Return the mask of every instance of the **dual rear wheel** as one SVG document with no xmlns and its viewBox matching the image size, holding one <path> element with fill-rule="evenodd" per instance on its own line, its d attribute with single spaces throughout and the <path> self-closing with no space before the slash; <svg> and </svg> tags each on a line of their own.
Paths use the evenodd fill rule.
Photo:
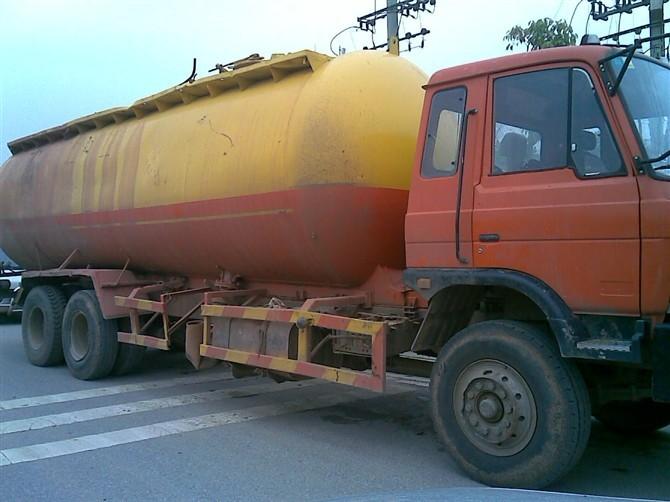
<svg viewBox="0 0 670 502">
<path fill-rule="evenodd" d="M 92 380 L 105 377 L 111 373 L 124 374 L 135 370 L 141 363 L 144 347 L 118 343 L 117 338 L 117 320 L 104 319 L 94 290 L 78 290 L 68 300 L 63 290 L 53 286 L 40 286 L 32 289 L 29 293 L 24 304 L 22 323 L 22 335 L 25 352 L 30 362 L 38 366 L 50 366 L 65 362 L 74 377 L 84 380 Z"/>
</svg>

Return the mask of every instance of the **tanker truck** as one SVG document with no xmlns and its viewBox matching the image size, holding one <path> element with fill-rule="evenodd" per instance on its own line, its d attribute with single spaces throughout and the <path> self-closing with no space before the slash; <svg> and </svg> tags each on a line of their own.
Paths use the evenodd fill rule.
<svg viewBox="0 0 670 502">
<path fill-rule="evenodd" d="M 76 378 L 91 380 L 140 368 L 145 347 L 168 350 L 181 347 L 196 369 L 226 360 L 237 377 L 260 371 L 278 380 L 319 378 L 383 393 L 388 371 L 430 371 L 431 415 L 438 435 L 459 465 L 476 480 L 499 486 L 543 487 L 567 473 L 579 461 L 589 438 L 592 417 L 623 433 L 648 433 L 670 425 L 670 128 L 670 67 L 629 49 L 587 45 L 517 54 L 441 70 L 429 78 L 404 58 L 366 50 L 333 58 L 310 51 L 277 55 L 168 89 L 124 107 L 96 113 L 9 143 L 13 156 L 0 168 L 0 245 L 22 268 L 22 335 L 27 359 L 37 367 L 65 363 Z"/>
</svg>

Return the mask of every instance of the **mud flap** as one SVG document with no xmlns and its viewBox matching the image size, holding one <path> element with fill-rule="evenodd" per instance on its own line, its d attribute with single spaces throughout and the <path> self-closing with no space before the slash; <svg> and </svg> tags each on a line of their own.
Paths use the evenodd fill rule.
<svg viewBox="0 0 670 502">
<path fill-rule="evenodd" d="M 217 365 L 220 361 L 216 359 L 204 357 L 200 356 L 200 346 L 203 340 L 203 322 L 199 320 L 197 321 L 187 321 L 186 330 L 185 353 L 187 358 L 196 369 L 206 369 Z"/>
</svg>

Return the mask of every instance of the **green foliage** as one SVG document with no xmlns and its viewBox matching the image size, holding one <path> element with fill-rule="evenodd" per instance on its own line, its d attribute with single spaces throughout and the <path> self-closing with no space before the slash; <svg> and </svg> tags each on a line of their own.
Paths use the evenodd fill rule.
<svg viewBox="0 0 670 502">
<path fill-rule="evenodd" d="M 546 48 L 563 46 L 574 45 L 577 37 L 572 28 L 565 20 L 554 20 L 550 18 L 544 18 L 529 22 L 527 28 L 523 28 L 518 25 L 513 27 L 508 31 L 503 40 L 507 42 L 506 50 L 512 50 L 518 45 L 525 45 L 527 51 L 537 50 Z"/>
</svg>

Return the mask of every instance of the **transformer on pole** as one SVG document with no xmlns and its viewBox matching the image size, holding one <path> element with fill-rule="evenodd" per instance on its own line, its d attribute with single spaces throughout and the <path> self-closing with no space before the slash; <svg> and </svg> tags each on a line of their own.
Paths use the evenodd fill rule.
<svg viewBox="0 0 670 502">
<path fill-rule="evenodd" d="M 386 47 L 389 53 L 397 55 L 400 53 L 400 46 L 401 42 L 407 42 L 407 52 L 417 47 L 423 48 L 423 38 L 431 32 L 423 27 L 418 31 L 399 34 L 400 19 L 405 18 L 418 19 L 421 12 L 433 13 L 436 0 L 387 0 L 385 7 L 357 18 L 359 30 L 375 33 L 376 23 L 386 17 L 387 37 L 385 43 L 377 44 L 373 41 L 373 45 L 364 49 L 380 49 Z M 421 45 L 412 46 L 412 39 L 422 37 Z"/>
<path fill-rule="evenodd" d="M 622 35 L 633 34 L 640 36 L 643 30 L 649 29 L 649 36 L 638 41 L 642 43 L 649 42 L 650 55 L 657 59 L 663 59 L 665 54 L 665 40 L 670 38 L 670 34 L 665 33 L 665 24 L 670 23 L 670 18 L 664 20 L 664 4 L 670 0 L 615 0 L 614 5 L 608 5 L 600 0 L 589 0 L 591 7 L 590 17 L 595 21 L 608 20 L 610 16 L 630 14 L 637 8 L 649 8 L 649 23 L 613 33 L 600 38 L 604 40 L 612 39 L 617 43 Z"/>
</svg>

